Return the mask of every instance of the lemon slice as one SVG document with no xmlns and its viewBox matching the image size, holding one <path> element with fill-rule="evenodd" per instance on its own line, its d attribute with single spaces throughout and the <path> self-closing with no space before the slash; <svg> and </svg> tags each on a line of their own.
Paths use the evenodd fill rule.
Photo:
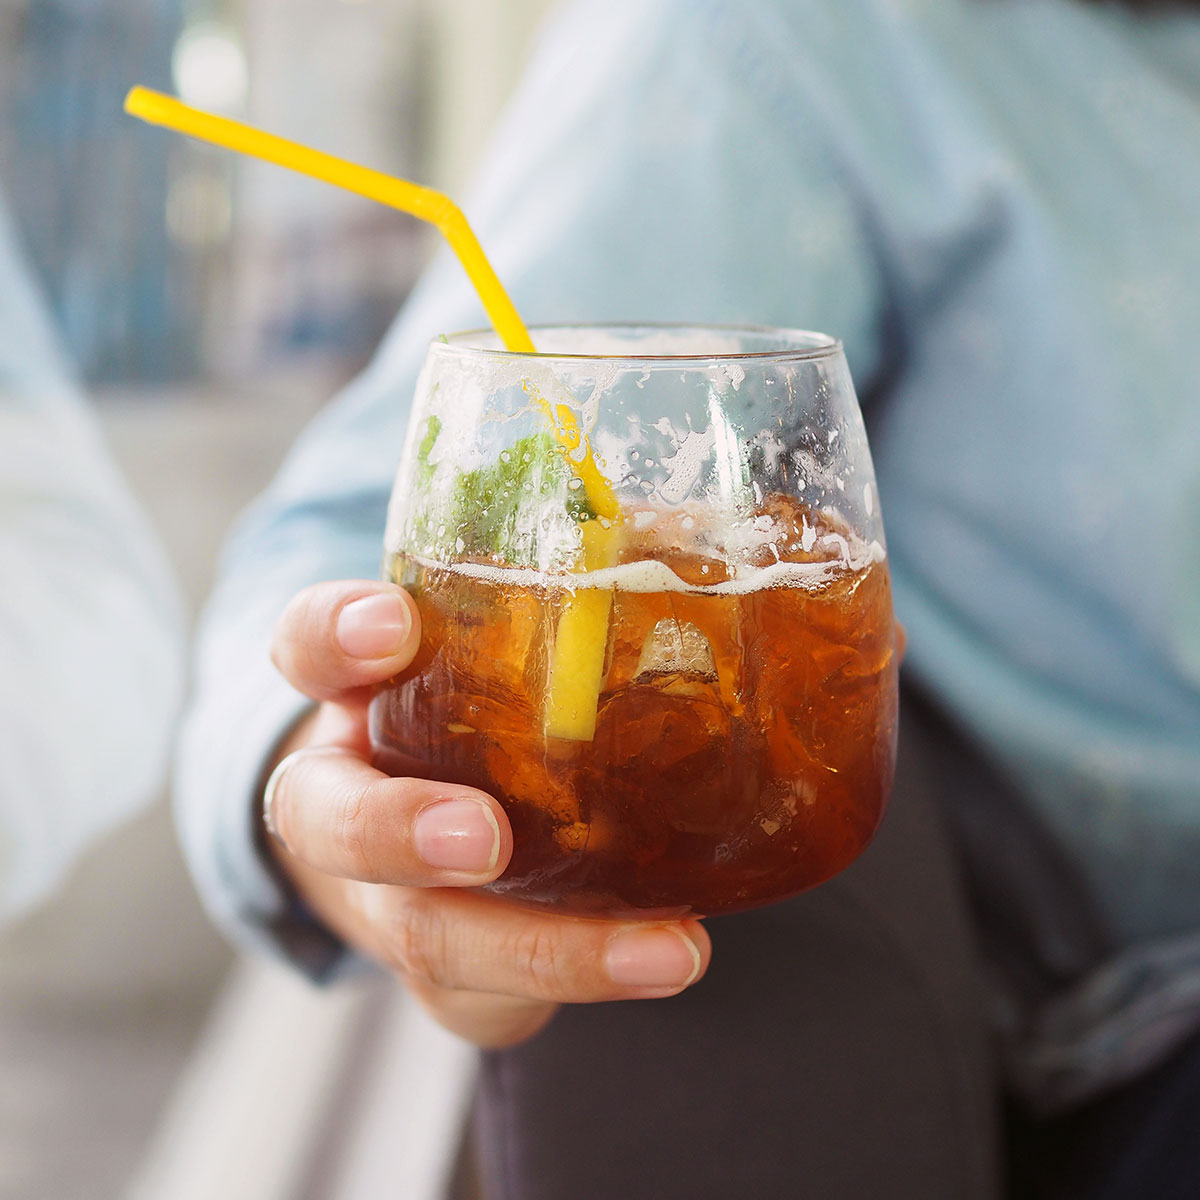
<svg viewBox="0 0 1200 1200">
<path fill-rule="evenodd" d="M 544 708 L 544 734 L 548 738 L 590 742 L 594 737 L 608 643 L 609 620 L 613 599 L 612 589 L 580 588 L 567 596 L 558 620 L 550 662 Z M 582 526 L 583 544 L 580 565 L 586 572 L 615 564 L 619 539 L 619 527 L 594 518 Z"/>
</svg>

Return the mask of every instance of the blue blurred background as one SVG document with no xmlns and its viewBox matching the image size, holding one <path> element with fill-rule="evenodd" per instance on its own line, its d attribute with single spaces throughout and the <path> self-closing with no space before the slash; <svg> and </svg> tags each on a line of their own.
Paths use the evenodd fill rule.
<svg viewBox="0 0 1200 1200">
<path fill-rule="evenodd" d="M 252 371 L 298 353 L 353 359 L 366 355 L 410 285 L 420 262 L 421 233 L 412 224 L 315 188 L 270 178 L 219 152 L 147 128 L 122 114 L 121 99 L 132 82 L 143 82 L 213 110 L 276 125 L 394 173 L 420 174 L 430 166 L 424 122 L 437 81 L 421 49 L 438 35 L 430 13 L 413 0 L 386 3 L 186 3 L 181 0 L 37 0 L 0 7 L 0 153 L 4 182 L 30 255 L 81 372 L 91 384 L 157 383 Z"/>
</svg>

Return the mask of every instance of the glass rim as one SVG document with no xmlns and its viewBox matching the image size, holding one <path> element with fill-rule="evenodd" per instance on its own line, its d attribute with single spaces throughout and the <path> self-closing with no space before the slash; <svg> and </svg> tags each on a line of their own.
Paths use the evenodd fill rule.
<svg viewBox="0 0 1200 1200">
<path fill-rule="evenodd" d="M 468 339 L 498 336 L 492 327 L 481 327 L 439 335 L 430 342 L 429 352 L 448 353 L 475 359 L 492 357 L 505 360 L 623 363 L 642 365 L 650 363 L 681 364 L 722 363 L 748 361 L 801 361 L 833 358 L 845 352 L 841 340 L 817 331 L 772 325 L 636 321 L 541 323 L 526 327 L 535 341 L 537 332 L 623 332 L 652 331 L 681 333 L 686 332 L 721 334 L 762 334 L 791 339 L 798 344 L 775 349 L 738 351 L 639 354 L 578 352 L 513 351 L 501 345 L 493 347 L 469 344 Z"/>
</svg>

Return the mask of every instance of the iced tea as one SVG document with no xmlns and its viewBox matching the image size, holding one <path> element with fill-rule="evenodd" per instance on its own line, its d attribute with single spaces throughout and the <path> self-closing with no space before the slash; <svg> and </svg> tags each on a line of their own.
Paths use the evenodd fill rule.
<svg viewBox="0 0 1200 1200">
<path fill-rule="evenodd" d="M 818 884 L 849 864 L 871 839 L 887 802 L 894 761 L 896 710 L 895 642 L 887 563 L 880 546 L 860 543 L 829 514 L 811 513 L 786 497 L 769 497 L 760 518 L 790 527 L 765 547 L 759 561 L 733 568 L 718 554 L 689 544 L 682 528 L 699 524 L 690 514 L 631 535 L 617 566 L 591 576 L 547 575 L 490 561 L 441 563 L 403 554 L 391 557 L 389 576 L 413 592 L 423 619 L 421 647 L 412 667 L 380 693 L 371 707 L 377 764 L 394 775 L 418 775 L 480 787 L 503 802 L 512 824 L 515 850 L 508 870 L 489 890 L 526 903 L 593 915 L 724 913 L 772 902 Z M 594 735 L 590 742 L 543 735 L 543 704 L 557 619 L 572 587 L 611 588 L 608 643 Z"/>
</svg>

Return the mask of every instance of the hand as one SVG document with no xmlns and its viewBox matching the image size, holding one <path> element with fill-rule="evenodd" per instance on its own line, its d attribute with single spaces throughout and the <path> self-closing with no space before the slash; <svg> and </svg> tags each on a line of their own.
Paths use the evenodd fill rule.
<svg viewBox="0 0 1200 1200">
<path fill-rule="evenodd" d="M 710 958 L 710 939 L 698 921 L 666 922 L 603 921 L 535 912 L 470 889 L 501 876 L 512 854 L 512 834 L 504 809 L 492 796 L 472 788 L 417 779 L 391 778 L 370 766 L 366 714 L 373 687 L 407 667 L 420 644 L 419 617 L 413 600 L 402 588 L 378 582 L 352 581 L 317 584 L 296 596 L 278 622 L 272 653 L 275 664 L 296 688 L 320 703 L 286 740 L 268 794 L 272 852 L 307 903 L 339 936 L 402 975 L 412 992 L 443 1026 L 483 1047 L 514 1044 L 543 1028 L 560 1003 L 662 997 L 678 993 L 702 976 Z"/>
</svg>

